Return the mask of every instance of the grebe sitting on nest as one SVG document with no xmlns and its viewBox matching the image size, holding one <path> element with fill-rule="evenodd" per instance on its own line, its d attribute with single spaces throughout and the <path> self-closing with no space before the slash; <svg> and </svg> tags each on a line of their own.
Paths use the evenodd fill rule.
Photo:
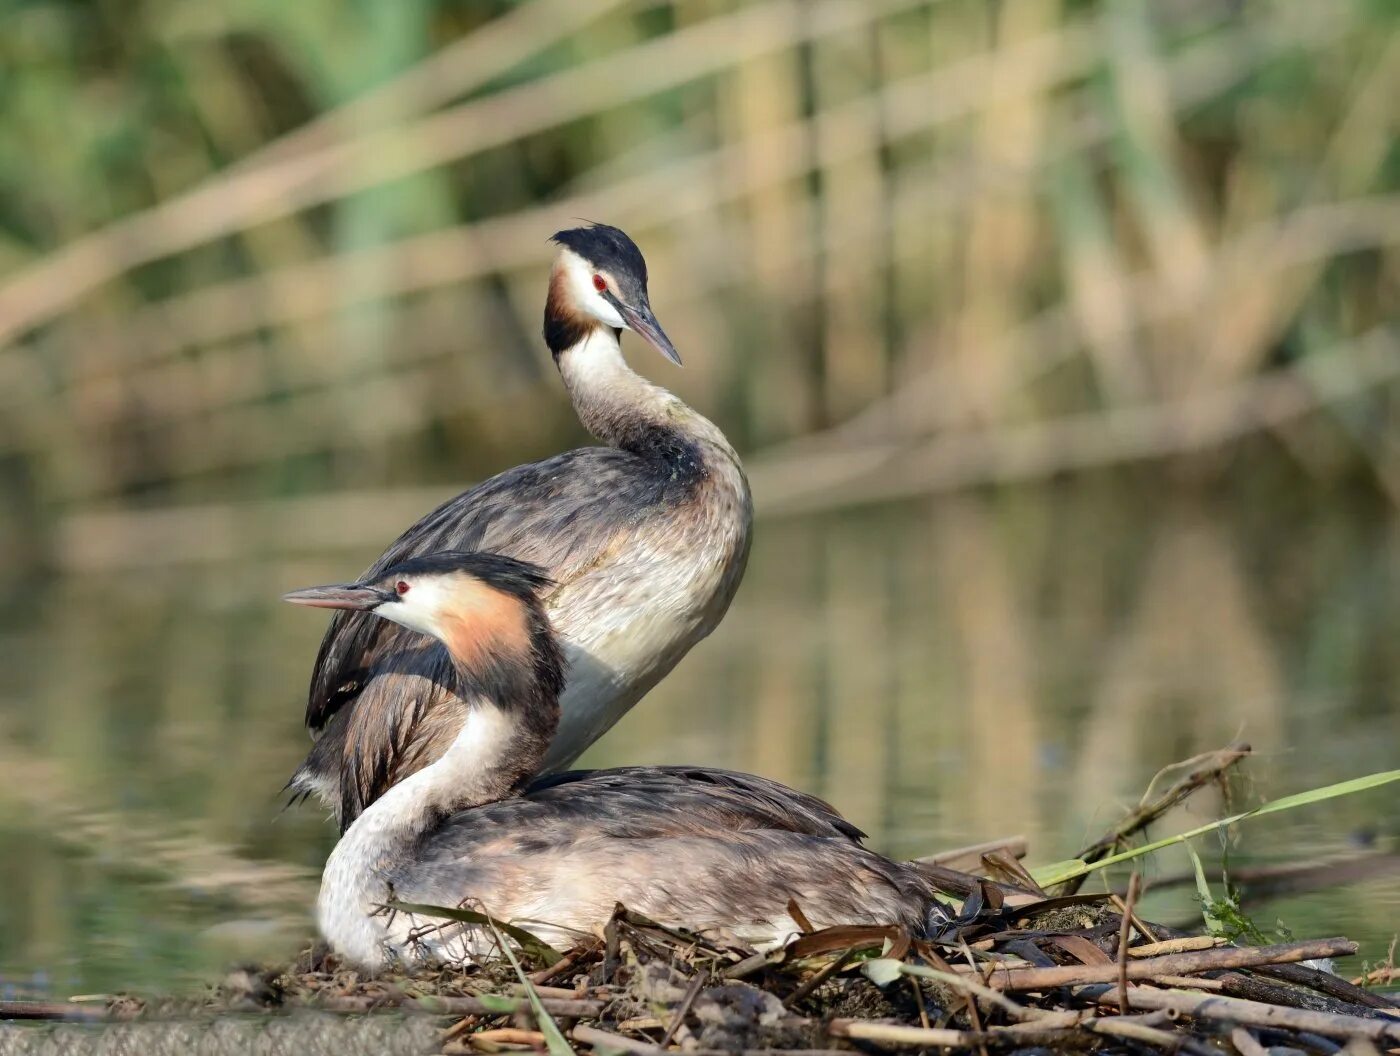
<svg viewBox="0 0 1400 1056">
<path fill-rule="evenodd" d="M 929 885 L 911 865 L 896 862 L 860 846 L 861 833 L 820 800 L 757 776 L 695 767 L 639 767 L 566 773 L 530 782 L 544 761 L 559 719 L 565 662 L 541 599 L 551 585 L 539 567 L 490 553 L 448 552 L 404 561 L 368 581 L 300 590 L 285 595 L 292 603 L 369 613 L 438 639 L 451 657 L 454 695 L 462 712 L 455 737 L 438 759 L 384 791 L 351 825 L 327 860 L 318 902 L 319 928 L 337 954 L 372 969 L 397 961 L 452 960 L 490 950 L 492 936 L 469 924 L 415 936 L 409 916 L 382 910 L 391 900 L 447 906 L 467 904 L 560 946 L 599 931 L 618 901 L 660 923 L 758 946 L 778 945 L 801 930 L 787 908 L 793 899 L 814 927 L 859 923 L 896 924 L 922 935 L 941 915 Z"/>
</svg>

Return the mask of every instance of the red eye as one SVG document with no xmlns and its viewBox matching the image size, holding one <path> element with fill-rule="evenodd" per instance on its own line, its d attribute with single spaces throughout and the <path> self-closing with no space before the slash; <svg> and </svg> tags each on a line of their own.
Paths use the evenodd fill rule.
<svg viewBox="0 0 1400 1056">
<path fill-rule="evenodd" d="M 406 594 L 410 588 L 410 584 L 401 580 L 396 583 L 395 588 L 396 592 L 400 595 Z"/>
<path fill-rule="evenodd" d="M 607 290 L 607 283 L 601 275 L 595 274 L 592 277 L 592 281 L 596 291 L 603 292 Z"/>
</svg>

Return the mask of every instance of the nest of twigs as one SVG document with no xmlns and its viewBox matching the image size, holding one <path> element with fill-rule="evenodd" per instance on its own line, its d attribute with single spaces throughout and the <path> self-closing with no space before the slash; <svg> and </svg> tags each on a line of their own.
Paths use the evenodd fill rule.
<svg viewBox="0 0 1400 1056">
<path fill-rule="evenodd" d="M 954 906 L 938 934 L 916 938 L 892 928 L 851 926 L 808 932 L 784 949 L 766 954 L 719 945 L 658 925 L 618 907 L 603 933 L 563 953 L 529 948 L 516 957 L 417 975 L 362 978 L 314 950 L 291 968 L 236 971 L 204 1001 L 179 1005 L 114 1000 L 105 1007 L 30 1005 L 30 1017 L 128 1021 L 106 1029 L 129 1032 L 123 1051 L 474 1052 L 591 1050 L 598 1053 L 800 1053 L 950 1048 L 972 1051 L 1176 1051 L 1259 1056 L 1269 1050 L 1400 1052 L 1400 1004 L 1311 963 L 1356 952 L 1344 937 L 1246 947 L 1144 921 L 1135 910 L 1136 882 L 1125 896 L 1042 890 L 1018 862 L 1018 845 L 971 847 L 920 864 Z M 1102 855 L 1244 756 L 1238 747 L 1217 754 L 1083 852 Z M 0 1032 L 0 1054 L 39 1052 L 55 1035 Z M 69 1026 L 64 1044 L 96 1044 L 99 1036 Z M 189 1033 L 202 1020 L 208 1033 Z"/>
</svg>

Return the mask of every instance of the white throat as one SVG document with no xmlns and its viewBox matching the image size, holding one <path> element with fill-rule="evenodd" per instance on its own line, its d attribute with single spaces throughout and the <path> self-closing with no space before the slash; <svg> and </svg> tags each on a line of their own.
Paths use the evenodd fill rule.
<svg viewBox="0 0 1400 1056">
<path fill-rule="evenodd" d="M 685 405 L 667 390 L 646 380 L 629 367 L 622 354 L 617 333 L 606 327 L 596 327 L 588 332 L 580 341 L 561 352 L 557 358 L 559 371 L 579 419 L 592 435 L 608 443 L 616 443 L 628 424 L 643 421 L 670 424 L 685 416 Z"/>
<path fill-rule="evenodd" d="M 495 794 L 482 778 L 500 769 L 516 744 L 517 720 L 491 702 L 474 702 L 457 736 L 444 756 L 390 788 L 358 817 L 333 850 L 326 863 L 317 905 L 318 924 L 325 939 L 341 954 L 365 965 L 382 965 L 389 936 L 386 916 L 375 911 L 392 897 L 391 877 L 396 866 L 406 864 L 418 837 L 444 814 L 485 802 Z"/>
</svg>

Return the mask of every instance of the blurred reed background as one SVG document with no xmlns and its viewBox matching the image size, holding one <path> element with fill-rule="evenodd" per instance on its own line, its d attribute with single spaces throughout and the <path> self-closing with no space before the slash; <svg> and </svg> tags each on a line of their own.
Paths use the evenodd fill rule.
<svg viewBox="0 0 1400 1056">
<path fill-rule="evenodd" d="M 869 0 L 523 0 L 519 3 L 30 0 L 0 5 L 0 593 L 0 773 L 0 972 L 110 987 L 210 970 L 223 955 L 187 942 L 192 930 L 238 940 L 303 919 L 329 833 L 308 811 L 276 818 L 274 793 L 303 750 L 299 704 L 321 626 L 270 601 L 284 588 L 353 574 L 419 514 L 469 481 L 582 440 L 538 333 L 550 233 L 582 216 L 624 226 L 648 254 L 655 309 L 687 359 L 680 373 L 633 349 L 635 364 L 719 422 L 747 457 L 761 520 L 750 576 L 724 626 L 589 757 L 595 762 L 688 760 L 752 768 L 830 795 L 885 848 L 903 854 L 1025 830 L 1041 858 L 1063 857 L 1164 763 L 1243 734 L 1267 752 L 1254 770 L 1274 793 L 1396 764 L 1400 731 L 1395 501 L 1400 498 L 1397 305 L 1400 34 L 1388 0 Z M 1370 803 L 1340 804 L 1251 839 L 1280 854 L 1322 853 L 1395 837 L 1395 814 Z M 1395 874 L 1294 910 L 1290 921 L 1359 933 L 1376 956 L 1400 915 Z"/>
</svg>

